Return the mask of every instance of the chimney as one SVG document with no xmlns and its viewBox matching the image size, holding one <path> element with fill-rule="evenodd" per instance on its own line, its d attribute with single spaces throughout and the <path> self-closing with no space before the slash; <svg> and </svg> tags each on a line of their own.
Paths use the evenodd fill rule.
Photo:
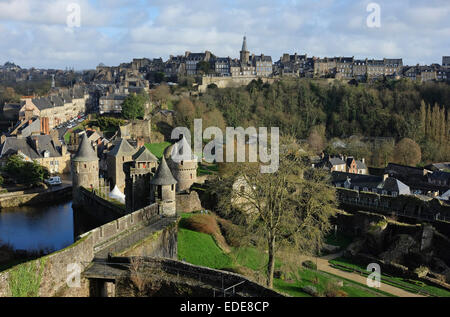
<svg viewBox="0 0 450 317">
<path fill-rule="evenodd" d="M 38 139 L 37 137 L 33 137 L 32 139 L 32 143 L 34 148 L 38 153 L 39 151 L 39 147 L 38 149 L 39 144 Z"/>
<path fill-rule="evenodd" d="M 144 138 L 140 137 L 138 138 L 137 139 L 137 147 L 138 149 L 145 145 Z"/>
<path fill-rule="evenodd" d="M 4 143 L 6 139 L 6 135 L 4 134 L 2 134 L 0 138 L 1 145 L 2 144 Z"/>
<path fill-rule="evenodd" d="M 383 175 L 383 181 L 387 181 L 386 180 L 389 176 L 390 175 L 386 173 L 384 174 Z"/>
<path fill-rule="evenodd" d="M 365 158 L 362 158 L 361 160 L 364 165 L 365 163 Z"/>
</svg>

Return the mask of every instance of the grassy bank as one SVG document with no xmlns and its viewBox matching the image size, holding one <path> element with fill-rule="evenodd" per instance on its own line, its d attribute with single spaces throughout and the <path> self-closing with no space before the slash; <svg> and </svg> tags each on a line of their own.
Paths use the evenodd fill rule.
<svg viewBox="0 0 450 317">
<path fill-rule="evenodd" d="M 159 159 L 161 159 L 164 153 L 164 151 L 167 147 L 171 145 L 171 143 L 169 142 L 162 142 L 160 143 L 151 143 L 153 144 L 147 143 L 145 144 L 146 148 L 152 153 Z"/>
<path fill-rule="evenodd" d="M 223 269 L 239 273 L 247 276 L 251 278 L 257 276 L 264 279 L 264 274 L 268 255 L 252 247 L 240 247 L 242 248 L 230 247 L 230 252 L 224 252 L 217 242 L 218 238 L 206 233 L 190 230 L 193 228 L 187 226 L 184 220 L 194 216 L 191 214 L 183 214 L 180 222 L 178 234 L 178 255 L 179 259 L 194 264 L 219 269 Z M 331 274 L 302 267 L 299 262 L 297 274 L 287 273 L 282 277 L 274 279 L 274 289 L 291 296 L 300 297 L 309 297 L 310 295 L 302 290 L 305 286 L 314 287 L 320 293 L 324 294 L 333 282 L 340 281 L 344 282 L 341 289 L 347 296 L 354 297 L 369 297 L 390 296 L 390 294 L 373 289 L 371 289 L 366 286 Z M 276 262 L 276 271 L 282 271 L 283 263 L 282 259 L 278 258 Z"/>
</svg>

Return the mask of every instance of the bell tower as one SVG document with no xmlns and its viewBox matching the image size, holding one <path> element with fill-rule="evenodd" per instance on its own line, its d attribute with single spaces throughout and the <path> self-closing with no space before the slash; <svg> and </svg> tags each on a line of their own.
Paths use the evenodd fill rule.
<svg viewBox="0 0 450 317">
<path fill-rule="evenodd" d="M 249 52 L 247 48 L 246 36 L 244 36 L 243 40 L 242 49 L 240 52 L 240 59 L 241 65 L 246 64 L 248 64 L 249 60 Z"/>
</svg>

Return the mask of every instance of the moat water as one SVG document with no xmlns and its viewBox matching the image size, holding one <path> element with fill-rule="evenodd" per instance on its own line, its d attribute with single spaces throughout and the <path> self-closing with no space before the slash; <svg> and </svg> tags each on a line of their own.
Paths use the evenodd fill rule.
<svg viewBox="0 0 450 317">
<path fill-rule="evenodd" d="M 43 204 L 42 205 L 7 208 L 0 210 L 0 241 L 4 243 L 8 243 L 15 249 L 32 251 L 33 250 L 40 250 L 55 251 L 63 248 L 73 243 L 75 228 L 74 212 L 72 208 L 72 200 L 60 202 Z"/>
</svg>

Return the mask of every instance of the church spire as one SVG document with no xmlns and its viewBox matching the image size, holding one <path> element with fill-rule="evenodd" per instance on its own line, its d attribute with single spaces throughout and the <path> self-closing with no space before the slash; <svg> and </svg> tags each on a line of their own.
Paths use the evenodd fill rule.
<svg viewBox="0 0 450 317">
<path fill-rule="evenodd" d="M 243 40 L 242 51 L 245 52 L 247 51 L 247 49 L 246 36 L 244 36 Z"/>
</svg>

